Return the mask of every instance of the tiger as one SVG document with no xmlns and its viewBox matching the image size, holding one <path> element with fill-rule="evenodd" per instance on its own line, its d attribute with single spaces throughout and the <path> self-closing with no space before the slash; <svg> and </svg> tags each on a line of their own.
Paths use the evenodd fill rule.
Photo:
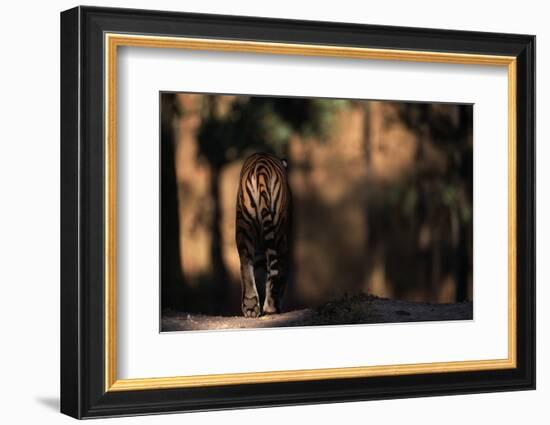
<svg viewBox="0 0 550 425">
<path fill-rule="evenodd" d="M 267 315 L 280 313 L 282 299 L 287 283 L 289 264 L 289 251 L 292 199 L 287 173 L 287 162 L 270 153 L 257 153 L 248 157 L 244 162 L 241 170 L 236 205 L 236 243 L 240 261 L 241 285 L 241 306 L 244 317 L 256 318 L 262 314 Z M 254 275 L 255 267 L 254 259 L 259 257 L 266 263 L 265 295 L 262 309 Z"/>
</svg>

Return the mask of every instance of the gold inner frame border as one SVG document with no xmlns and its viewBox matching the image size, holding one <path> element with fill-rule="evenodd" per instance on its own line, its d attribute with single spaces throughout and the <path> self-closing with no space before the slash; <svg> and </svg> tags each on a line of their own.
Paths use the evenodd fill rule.
<svg viewBox="0 0 550 425">
<path fill-rule="evenodd" d="M 516 310 L 517 306 L 516 291 L 517 279 L 516 270 L 517 254 L 516 205 L 517 201 L 516 184 L 517 126 L 516 109 L 516 57 L 489 55 L 350 47 L 319 45 L 172 37 L 107 33 L 104 36 L 105 58 L 105 113 L 104 117 L 105 177 L 104 197 L 105 201 L 105 272 L 104 276 L 105 304 L 104 330 L 105 344 L 105 362 L 104 375 L 105 391 L 126 391 L 266 383 L 389 376 L 428 373 L 444 373 L 506 369 L 515 368 L 517 364 L 516 342 L 517 334 Z M 163 48 L 269 54 L 312 56 L 417 62 L 503 66 L 507 68 L 508 76 L 508 357 L 504 359 L 443 362 L 353 367 L 238 373 L 185 376 L 117 379 L 116 268 L 117 261 L 116 250 L 116 141 L 117 113 L 116 109 L 117 89 L 117 51 L 120 46 L 132 47 Z"/>
</svg>

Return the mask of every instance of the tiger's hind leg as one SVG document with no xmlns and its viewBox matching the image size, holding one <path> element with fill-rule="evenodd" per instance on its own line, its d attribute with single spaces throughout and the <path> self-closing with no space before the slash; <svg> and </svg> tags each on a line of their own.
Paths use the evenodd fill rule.
<svg viewBox="0 0 550 425">
<path fill-rule="evenodd" d="M 287 263 L 286 254 L 279 255 L 273 248 L 268 249 L 266 254 L 267 258 L 267 268 L 266 291 L 263 309 L 264 314 L 276 314 L 281 312 L 281 303 L 286 284 L 287 274 Z"/>
<path fill-rule="evenodd" d="M 259 316 L 261 312 L 260 307 L 260 301 L 254 277 L 254 272 L 253 259 L 251 259 L 246 255 L 242 255 L 240 252 L 241 272 L 241 284 L 242 292 L 241 303 L 243 315 L 247 317 L 255 318 Z"/>
</svg>

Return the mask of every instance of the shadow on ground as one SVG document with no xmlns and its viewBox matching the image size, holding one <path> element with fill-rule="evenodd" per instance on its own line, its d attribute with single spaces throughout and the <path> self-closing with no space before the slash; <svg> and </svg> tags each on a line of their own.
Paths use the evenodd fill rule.
<svg viewBox="0 0 550 425">
<path fill-rule="evenodd" d="M 215 316 L 178 312 L 171 310 L 164 311 L 162 318 L 162 332 L 179 331 L 282 327 L 355 324 L 386 323 L 461 320 L 471 320 L 473 316 L 473 303 L 469 302 L 446 304 L 435 304 L 393 300 L 364 295 L 350 296 L 334 302 L 329 302 L 315 309 L 301 309 L 253 319 L 236 316 Z"/>
<path fill-rule="evenodd" d="M 37 397 L 35 400 L 42 405 L 52 410 L 59 411 L 60 409 L 60 402 L 58 397 Z"/>
</svg>

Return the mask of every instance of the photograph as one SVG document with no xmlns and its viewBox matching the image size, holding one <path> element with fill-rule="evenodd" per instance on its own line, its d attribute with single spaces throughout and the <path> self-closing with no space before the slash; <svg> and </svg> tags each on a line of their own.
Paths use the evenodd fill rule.
<svg viewBox="0 0 550 425">
<path fill-rule="evenodd" d="M 178 92 L 160 92 L 160 251 L 160 332 L 415 322 L 473 320 L 473 104 L 375 100 Z"/>
</svg>

